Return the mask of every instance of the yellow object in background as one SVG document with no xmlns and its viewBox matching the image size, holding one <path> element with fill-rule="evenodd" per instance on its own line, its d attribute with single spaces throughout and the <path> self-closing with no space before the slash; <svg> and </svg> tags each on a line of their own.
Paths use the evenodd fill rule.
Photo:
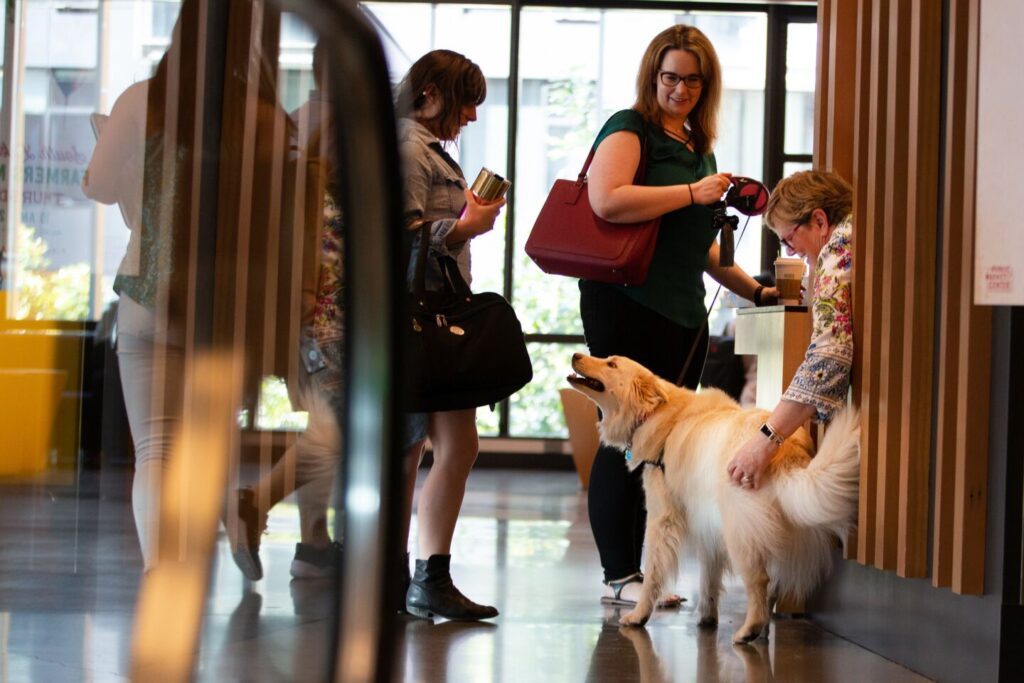
<svg viewBox="0 0 1024 683">
<path fill-rule="evenodd" d="M 57 369 L 0 369 L 0 432 L 3 436 L 3 443 L 0 447 L 0 476 L 35 474 L 45 471 L 55 446 L 55 423 L 61 396 L 67 381 L 67 371 Z"/>
<path fill-rule="evenodd" d="M 80 435 L 83 348 L 88 339 L 84 323 L 63 321 L 38 321 L 16 320 L 7 317 L 7 293 L 0 290 L 0 476 L 35 475 L 52 467 L 73 471 L 77 465 Z"/>
</svg>

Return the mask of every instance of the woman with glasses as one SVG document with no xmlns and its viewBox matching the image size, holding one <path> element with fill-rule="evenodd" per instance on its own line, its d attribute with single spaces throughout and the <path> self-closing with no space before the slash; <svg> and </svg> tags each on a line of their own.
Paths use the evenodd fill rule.
<svg viewBox="0 0 1024 683">
<path fill-rule="evenodd" d="M 612 114 L 597 136 L 589 178 L 589 195 L 594 212 L 606 220 L 625 224 L 661 217 L 660 231 L 647 278 L 643 285 L 628 287 L 581 279 L 581 316 L 590 353 L 596 356 L 623 355 L 644 365 L 660 376 L 695 390 L 700 379 L 707 350 L 704 272 L 756 305 L 777 301 L 777 289 L 762 287 L 739 267 L 721 267 L 711 205 L 720 200 L 730 185 L 730 174 L 718 172 L 713 152 L 722 87 L 720 63 L 708 37 L 692 26 L 676 25 L 658 34 L 645 50 L 637 76 L 637 98 L 632 108 Z M 588 489 L 590 521 L 604 572 L 603 604 L 634 606 L 643 580 L 640 567 L 646 517 L 640 471 L 627 472 L 622 451 L 601 445 L 595 457 Z M 634 184 L 643 145 L 646 162 L 643 185 Z M 670 595 L 660 606 L 677 606 L 682 598 Z"/>
<path fill-rule="evenodd" d="M 772 193 L 764 217 L 765 224 L 778 235 L 789 255 L 799 255 L 813 264 L 812 337 L 804 360 L 783 396 L 758 433 L 747 441 L 726 468 L 734 484 L 756 491 L 765 467 L 784 440 L 810 419 L 827 423 L 836 411 L 846 405 L 853 355 L 851 274 L 852 270 L 852 189 L 844 179 L 832 172 L 802 171 L 783 179 Z"/>
</svg>

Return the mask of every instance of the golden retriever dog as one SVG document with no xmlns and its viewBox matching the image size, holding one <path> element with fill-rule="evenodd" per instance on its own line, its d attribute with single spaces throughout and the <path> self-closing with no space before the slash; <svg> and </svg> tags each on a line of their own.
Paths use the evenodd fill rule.
<svg viewBox="0 0 1024 683">
<path fill-rule="evenodd" d="M 677 572 L 678 551 L 685 539 L 691 545 L 701 566 L 698 611 L 699 626 L 716 627 L 723 572 L 731 569 L 741 577 L 747 590 L 747 616 L 732 640 L 737 644 L 768 636 L 771 602 L 780 597 L 804 598 L 830 570 L 833 535 L 843 536 L 854 521 L 857 506 L 859 475 L 859 420 L 853 409 L 835 416 L 815 456 L 813 441 L 802 428 L 788 438 L 774 455 L 757 490 L 735 487 L 727 474 L 727 463 L 768 417 L 768 410 L 744 409 L 719 389 L 691 391 L 659 378 L 639 364 L 625 357 L 596 358 L 577 353 L 573 355 L 571 385 L 599 405 L 602 415 L 599 430 L 603 442 L 626 451 L 626 465 L 631 471 L 642 466 L 647 509 L 643 589 L 636 607 L 619 620 L 624 625 L 644 625 Z"/>
</svg>

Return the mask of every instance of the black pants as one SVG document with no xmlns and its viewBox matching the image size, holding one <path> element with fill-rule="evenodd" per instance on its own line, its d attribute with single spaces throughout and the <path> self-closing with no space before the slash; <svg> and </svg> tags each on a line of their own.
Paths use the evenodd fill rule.
<svg viewBox="0 0 1024 683">
<path fill-rule="evenodd" d="M 685 328 L 634 301 L 615 289 L 585 281 L 580 284 L 581 293 L 580 308 L 586 341 L 591 354 L 598 357 L 614 355 L 625 356 L 643 365 L 659 376 L 672 382 L 677 381 L 695 343 L 696 347 L 682 384 L 691 389 L 697 388 L 707 353 L 708 337 L 706 324 L 697 329 Z M 626 469 L 623 451 L 603 445 L 598 448 L 591 472 L 588 490 L 589 518 L 606 580 L 615 580 L 640 571 L 646 516 L 640 468 L 631 473 Z"/>
</svg>

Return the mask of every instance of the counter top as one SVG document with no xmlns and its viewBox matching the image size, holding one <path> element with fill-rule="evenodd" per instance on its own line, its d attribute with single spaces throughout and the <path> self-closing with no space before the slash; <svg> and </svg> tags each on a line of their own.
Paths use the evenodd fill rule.
<svg viewBox="0 0 1024 683">
<path fill-rule="evenodd" d="M 775 305 L 773 306 L 751 307 L 736 309 L 737 315 L 752 315 L 785 312 L 808 312 L 810 307 L 803 305 Z"/>
</svg>

